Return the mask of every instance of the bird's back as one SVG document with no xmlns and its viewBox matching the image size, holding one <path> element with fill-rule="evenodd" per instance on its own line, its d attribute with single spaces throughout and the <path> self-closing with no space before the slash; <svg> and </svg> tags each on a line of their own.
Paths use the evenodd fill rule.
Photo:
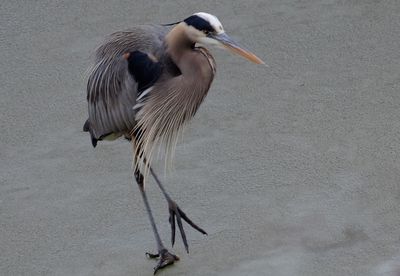
<svg viewBox="0 0 400 276">
<path fill-rule="evenodd" d="M 128 64 L 128 60 L 122 55 L 133 52 L 139 51 L 159 59 L 163 52 L 164 42 L 163 40 L 168 29 L 166 27 L 151 25 L 143 25 L 124 31 L 116 32 L 108 36 L 104 43 L 97 48 L 94 59 L 94 65 L 90 68 L 87 89 L 87 94 L 89 117 L 84 127 L 84 131 L 89 131 L 91 135 L 94 147 L 98 140 L 102 139 L 108 136 L 114 138 L 131 131 L 135 125 L 135 116 L 136 110 L 133 108 L 136 104 L 138 93 L 143 92 L 139 90 L 139 83 L 129 71 Z M 151 70 L 147 65 L 145 70 Z"/>
</svg>

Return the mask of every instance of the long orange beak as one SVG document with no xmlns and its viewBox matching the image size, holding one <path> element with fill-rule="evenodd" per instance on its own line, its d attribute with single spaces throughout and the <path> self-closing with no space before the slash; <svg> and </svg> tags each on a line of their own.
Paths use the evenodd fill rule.
<svg viewBox="0 0 400 276">
<path fill-rule="evenodd" d="M 233 53 L 237 54 L 249 60 L 254 63 L 258 64 L 262 64 L 266 65 L 263 61 L 254 54 L 251 52 L 245 49 L 240 46 L 227 35 L 225 33 L 221 33 L 221 34 L 214 35 L 211 37 L 221 43 L 223 47 L 227 49 Z"/>
</svg>

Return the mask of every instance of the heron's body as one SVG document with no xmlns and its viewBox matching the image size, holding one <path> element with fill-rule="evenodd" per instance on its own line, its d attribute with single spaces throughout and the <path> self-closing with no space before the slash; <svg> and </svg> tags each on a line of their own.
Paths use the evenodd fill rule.
<svg viewBox="0 0 400 276">
<path fill-rule="evenodd" d="M 215 63 L 214 59 L 207 49 L 202 47 L 197 47 L 186 38 L 182 25 L 172 29 L 162 26 L 144 25 L 125 31 L 112 34 L 96 51 L 95 61 L 89 77 L 87 95 L 89 111 L 88 126 L 95 146 L 98 140 L 107 139 L 114 139 L 122 135 L 130 137 L 135 129 L 140 129 L 142 136 L 143 149 L 150 149 L 145 147 L 146 141 L 154 142 L 163 139 L 167 144 L 167 148 L 171 146 L 181 126 L 194 115 L 209 89 L 215 73 Z M 131 53 L 127 59 L 123 57 L 123 53 Z M 162 129 L 169 131 L 163 133 Z"/>
<path fill-rule="evenodd" d="M 145 192 L 143 170 L 148 168 L 168 202 L 172 235 L 170 240 L 175 243 L 175 222 L 177 222 L 185 247 L 188 253 L 188 244 L 182 224 L 182 219 L 201 233 L 207 233 L 191 221 L 171 198 L 158 179 L 151 167 L 151 157 L 155 144 L 165 144 L 167 156 L 173 152 L 179 130 L 195 114 L 207 93 L 215 75 L 215 60 L 205 47 L 198 47 L 197 42 L 206 45 L 219 45 L 256 63 L 263 63 L 258 57 L 240 47 L 226 35 L 219 20 L 215 16 L 205 13 L 197 13 L 172 27 L 149 25 L 138 26 L 129 30 L 115 33 L 109 36 L 103 44 L 96 50 L 94 63 L 90 70 L 87 88 L 87 94 L 89 117 L 84 126 L 84 131 L 90 132 L 91 140 L 94 148 L 99 140 L 113 140 L 123 135 L 134 143 L 135 177 L 141 192 L 157 243 L 158 254 L 147 254 L 151 257 L 161 257 L 155 272 L 179 259 L 165 248 L 158 233 Z"/>
</svg>

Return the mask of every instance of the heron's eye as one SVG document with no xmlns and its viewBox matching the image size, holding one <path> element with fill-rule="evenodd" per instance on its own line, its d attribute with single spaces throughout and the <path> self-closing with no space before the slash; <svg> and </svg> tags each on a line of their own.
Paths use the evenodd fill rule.
<svg viewBox="0 0 400 276">
<path fill-rule="evenodd" d="M 203 33 L 207 35 L 210 34 L 210 31 L 207 30 L 203 30 Z"/>
</svg>

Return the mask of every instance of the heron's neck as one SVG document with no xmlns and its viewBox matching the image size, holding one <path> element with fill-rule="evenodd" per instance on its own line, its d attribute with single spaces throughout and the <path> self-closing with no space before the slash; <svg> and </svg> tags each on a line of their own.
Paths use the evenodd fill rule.
<svg viewBox="0 0 400 276">
<path fill-rule="evenodd" d="M 167 46 L 167 50 L 173 61 L 180 67 L 184 61 L 182 59 L 186 52 L 192 50 L 195 44 L 194 42 L 190 40 L 185 31 L 186 26 L 183 24 L 186 24 L 182 22 L 177 25 L 167 34 L 165 39 Z"/>
<path fill-rule="evenodd" d="M 194 87 L 203 93 L 207 93 L 215 73 L 215 62 L 212 56 L 205 48 L 199 47 L 194 47 L 195 44 L 187 35 L 185 23 L 180 23 L 169 32 L 166 37 L 167 51 L 173 61 L 179 69 L 181 73 L 180 78 L 180 86 L 187 87 L 182 90 L 193 90 Z"/>
</svg>

